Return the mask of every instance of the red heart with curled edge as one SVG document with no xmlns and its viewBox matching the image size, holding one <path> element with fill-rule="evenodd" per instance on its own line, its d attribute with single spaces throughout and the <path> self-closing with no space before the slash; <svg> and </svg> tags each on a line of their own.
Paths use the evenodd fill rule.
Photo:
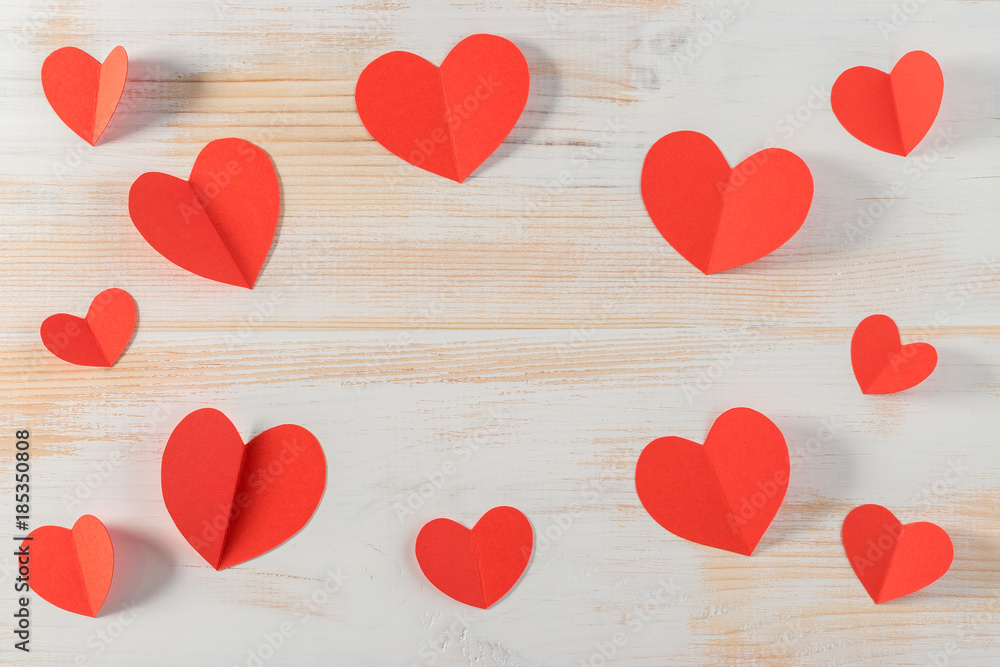
<svg viewBox="0 0 1000 667">
<path fill-rule="evenodd" d="M 43 63 L 41 74 L 43 90 L 47 100 L 60 119 L 79 136 L 91 145 L 95 145 L 109 123 L 120 101 L 127 78 L 128 58 L 124 48 L 118 45 L 109 54 L 103 64 L 82 50 L 72 47 L 60 48 L 49 55 Z"/>
<path fill-rule="evenodd" d="M 889 316 L 877 314 L 865 318 L 857 327 L 851 340 L 851 360 L 855 376 L 864 394 L 887 394 L 906 390 L 920 383 L 932 373 L 937 363 L 937 351 L 932 345 L 925 343 L 902 345 L 897 325 Z"/>
<path fill-rule="evenodd" d="M 932 56 L 922 51 L 914 51 L 902 56 L 889 74 L 874 68 L 861 66 L 848 69 L 839 76 L 831 90 L 831 105 L 837 119 L 850 134 L 867 145 L 882 151 L 902 156 L 909 155 L 925 136 L 935 121 L 942 101 L 944 87 L 943 74 L 939 64 Z"/>
<path fill-rule="evenodd" d="M 711 428 L 703 446 L 683 438 L 673 436 L 656 439 L 645 447 L 637 462 L 635 476 L 636 490 L 642 504 L 654 520 L 671 533 L 693 542 L 745 555 L 751 555 L 782 504 L 789 481 L 790 461 L 786 442 L 778 427 L 764 415 L 749 408 L 734 408 L 719 416 Z"/>
<path fill-rule="evenodd" d="M 137 310 L 133 298 L 124 290 L 113 288 L 101 292 L 93 300 L 85 318 L 62 313 L 50 316 L 44 320 L 39 330 L 44 346 L 57 357 L 70 363 L 87 366 L 108 367 L 113 365 L 126 347 L 134 332 Z"/>
<path fill-rule="evenodd" d="M 326 463 L 322 448 L 314 436 L 305 428 L 288 424 L 268 429 L 245 444 L 231 421 L 220 411 L 207 408 L 194 411 L 182 419 L 170 435 L 161 459 L 161 488 L 166 508 L 179 531 L 203 558 L 217 570 L 233 566 L 262 554 L 284 543 L 305 526 L 318 506 L 326 485 Z"/>
<path fill-rule="evenodd" d="M 437 589 L 459 602 L 484 609 L 489 607 L 506 595 L 519 579 L 530 561 L 533 545 L 533 532 L 528 519 L 514 507 L 501 506 L 492 509 L 482 516 L 471 530 L 452 520 L 444 518 L 435 519 L 424 525 L 418 535 L 415 547 L 416 558 L 424 575 Z"/>
<path fill-rule="evenodd" d="M 799 230 L 807 216 L 813 198 L 813 179 L 806 163 L 793 153 L 779 148 L 768 148 L 756 153 L 732 169 L 714 142 L 705 135 L 690 130 L 668 134 L 655 143 L 646 155 L 641 175 L 641 192 L 648 213 L 659 231 L 675 250 L 705 274 L 720 272 L 760 259 L 785 243 Z"/>
<path fill-rule="evenodd" d="M 454 47 L 439 67 L 416 55 L 402 51 L 389 52 L 373 61 L 363 70 L 356 85 L 355 100 L 359 115 L 367 130 L 377 142 L 401 159 L 425 170 L 461 183 L 501 145 L 516 124 L 527 102 L 530 80 L 527 62 L 518 48 L 510 41 L 494 35 L 478 34 L 466 38 Z"/>
<path fill-rule="evenodd" d="M 937 525 L 925 521 L 902 525 L 889 509 L 875 504 L 866 504 L 853 509 L 845 519 L 842 529 L 842 540 L 846 554 L 858 578 L 874 602 L 880 604 L 921 590 L 945 574 L 953 561 L 953 545 L 947 533 Z"/>
<path fill-rule="evenodd" d="M 235 137 L 211 141 L 200 151 L 188 180 L 157 172 L 142 173 L 131 186 L 128 204 L 131 220 L 144 239 L 159 253 L 173 263 L 197 275 L 219 282 L 252 289 L 272 245 L 280 210 L 280 190 L 276 172 L 267 152 L 251 143 Z"/>
<path fill-rule="evenodd" d="M 21 544 L 20 564 L 29 566 L 30 573 L 26 578 L 32 591 L 52 604 L 68 611 L 95 618 L 109 592 L 114 570 L 114 553 L 111 539 L 103 523 L 94 516 L 84 515 L 77 520 L 72 529 L 55 526 L 42 526 L 31 532 Z"/>
</svg>

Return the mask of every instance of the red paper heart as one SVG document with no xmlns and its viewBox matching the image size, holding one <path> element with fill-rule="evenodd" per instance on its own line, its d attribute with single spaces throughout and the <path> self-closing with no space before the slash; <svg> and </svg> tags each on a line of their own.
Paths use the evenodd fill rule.
<svg viewBox="0 0 1000 667">
<path fill-rule="evenodd" d="M 873 148 L 905 157 L 919 144 L 934 123 L 942 101 L 944 84 L 941 68 L 933 57 L 923 51 L 914 51 L 903 56 L 889 74 L 873 68 L 861 66 L 848 69 L 839 76 L 831 91 L 831 106 L 838 120 L 851 135 Z"/>
<path fill-rule="evenodd" d="M 527 102 L 530 77 L 525 57 L 512 42 L 494 35 L 478 34 L 466 38 L 453 48 L 439 68 L 419 56 L 404 51 L 395 51 L 379 57 L 367 66 L 358 79 L 355 94 L 356 107 L 363 124 L 376 141 L 403 160 L 428 171 L 459 182 L 463 181 L 498 148 L 516 124 Z"/>
<path fill-rule="evenodd" d="M 866 504 L 852 510 L 845 519 L 842 530 L 842 539 L 846 554 L 857 576 L 874 602 L 880 604 L 915 592 L 931 584 L 946 573 L 953 561 L 953 546 L 948 534 L 934 523 L 919 522 L 902 525 L 889 509 L 873 504 Z"/>
<path fill-rule="evenodd" d="M 305 526 L 318 505 L 326 484 L 326 461 L 320 444 L 309 431 L 299 426 L 287 424 L 268 429 L 245 445 L 234 425 L 223 413 L 213 409 L 199 409 L 187 415 L 172 432 L 163 453 L 161 463 L 161 486 L 165 507 L 180 532 L 202 557 L 217 570 L 233 566 L 271 550 L 289 539 Z"/>
<path fill-rule="evenodd" d="M 279 184 L 273 164 L 265 151 L 251 143 L 240 139 L 229 138 L 211 141 L 199 154 L 188 181 L 158 172 L 143 173 L 132 185 L 129 194 L 129 213 L 134 225 L 150 245 L 169 261 L 197 275 L 224 283 L 252 289 L 267 256 L 275 234 L 280 208 Z"/>
<path fill-rule="evenodd" d="M 471 530 L 454 521 L 444 518 L 435 519 L 424 525 L 418 535 L 415 548 L 417 561 L 424 575 L 437 589 L 454 599 L 468 605 L 486 609 L 503 597 L 518 581 L 530 561 L 533 545 L 533 533 L 528 519 L 514 507 L 500 506 L 485 513 Z"/>
<path fill-rule="evenodd" d="M 937 355 L 935 348 L 928 343 L 914 343 L 902 346 L 896 323 L 886 315 L 872 315 L 863 320 L 855 330 L 851 344 L 851 359 L 855 376 L 864 394 L 885 394 L 899 392 L 917 385 L 929 376 L 936 367 Z"/>
<path fill-rule="evenodd" d="M 19 563 L 29 567 L 28 581 L 32 591 L 55 606 L 74 613 L 95 617 L 106 599 L 114 571 L 114 554 L 111 539 L 103 523 L 92 515 L 84 515 L 69 529 L 56 526 L 42 526 L 31 532 L 21 544 L 21 551 L 28 553 L 18 555 Z"/>
<path fill-rule="evenodd" d="M 636 465 L 635 482 L 640 501 L 654 520 L 671 533 L 697 543 L 750 556 L 779 509 L 787 490 L 790 466 L 788 450 L 782 433 L 766 416 L 747 408 L 734 408 L 719 416 L 710 430 L 704 445 L 674 436 L 656 439 L 644 448 Z"/>
<path fill-rule="evenodd" d="M 85 319 L 63 313 L 52 315 L 44 320 L 40 329 L 41 338 L 46 348 L 60 359 L 78 365 L 108 367 L 113 365 L 126 347 L 133 334 L 136 321 L 136 305 L 131 296 L 124 290 L 113 288 L 102 292 L 94 298 Z"/>
<path fill-rule="evenodd" d="M 754 154 L 732 169 L 719 149 L 709 137 L 691 130 L 668 134 L 655 143 L 645 158 L 641 179 L 641 192 L 648 213 L 663 237 L 687 260 L 706 275 L 733 268 L 761 258 L 784 244 L 799 230 L 809 211 L 813 195 L 813 180 L 807 165 L 796 155 L 783 149 L 769 148 Z"/>
<path fill-rule="evenodd" d="M 41 76 L 44 94 L 50 105 L 62 121 L 79 136 L 91 145 L 95 145 L 107 126 L 118 105 L 124 89 L 128 68 L 128 58 L 124 47 L 116 46 L 102 64 L 82 50 L 72 47 L 60 48 L 49 55 L 43 63 Z"/>
</svg>

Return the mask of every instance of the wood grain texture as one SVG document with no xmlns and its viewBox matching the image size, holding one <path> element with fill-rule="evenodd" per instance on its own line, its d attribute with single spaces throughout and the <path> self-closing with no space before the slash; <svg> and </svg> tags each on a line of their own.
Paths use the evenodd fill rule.
<svg viewBox="0 0 1000 667">
<path fill-rule="evenodd" d="M 32 654 L 14 652 L 5 619 L 0 662 L 31 665 L 466 665 L 480 667 L 611 665 L 994 665 L 1000 655 L 1000 453 L 1000 297 L 998 32 L 1000 2 L 962 0 L 903 3 L 887 1 L 697 0 L 332 1 L 184 0 L 15 0 L 0 7 L 4 93 L 0 98 L 0 281 L 7 299 L 0 325 L 0 376 L 5 444 L 0 462 L 3 523 L 11 519 L 13 431 L 32 430 L 32 524 L 69 525 L 84 512 L 103 518 L 119 557 L 111 596 L 98 619 L 78 618 L 32 598 Z M 159 492 L 159 458 L 167 436 L 184 414 L 207 405 L 226 411 L 246 439 L 280 422 L 303 424 L 324 444 L 329 466 L 328 490 L 311 524 L 279 550 L 216 573 L 179 537 Z M 364 64 L 392 49 L 410 50 L 438 63 L 463 36 L 486 31 L 509 37 L 525 52 L 533 76 L 529 105 L 507 142 L 462 186 L 401 163 L 368 137 L 354 110 L 353 86 Z M 762 261 L 705 278 L 666 245 L 646 215 L 638 190 L 643 155 L 661 135 L 680 128 L 703 131 L 736 163 L 773 140 L 807 160 L 817 185 L 807 224 L 789 243 Z M 754 556 L 748 559 L 683 542 L 665 532 L 644 512 L 633 489 L 634 461 L 650 439 L 671 434 L 701 441 L 716 416 L 736 404 L 756 408 L 775 420 L 790 444 L 793 476 L 786 501 Z M 127 218 L 127 188 L 145 170 L 186 175 L 203 144 L 229 135 L 264 146 L 279 171 L 284 202 L 277 240 L 253 292 L 210 283 L 170 265 L 145 244 Z M 525 576 L 509 596 L 489 611 L 461 608 L 425 583 L 411 552 L 422 523 L 444 515 L 469 524 L 500 503 L 519 507 L 533 523 L 538 546 Z M 907 159 L 881 154 L 850 138 L 829 110 L 828 91 L 839 72 L 860 63 L 885 69 L 917 47 L 937 56 L 945 72 L 946 99 L 930 137 Z M 924 592 L 875 607 L 844 558 L 838 531 L 847 511 L 865 502 L 884 504 L 903 521 L 932 520 L 950 532 L 957 556 L 949 574 Z M 62 125 L 45 102 L 37 73 L 46 54 L 72 44 L 102 58 L 116 43 L 127 47 L 132 63 L 123 103 L 100 143 L 91 149 Z M 52 312 L 83 312 L 97 291 L 125 287 L 139 303 L 139 329 L 113 369 L 73 368 L 46 353 L 37 326 Z M 876 311 L 897 319 L 905 341 L 925 340 L 939 348 L 940 366 L 924 384 L 899 396 L 861 396 L 850 371 L 849 342 L 855 324 Z M 0 619 L 14 612 L 13 556 L 0 557 Z"/>
</svg>

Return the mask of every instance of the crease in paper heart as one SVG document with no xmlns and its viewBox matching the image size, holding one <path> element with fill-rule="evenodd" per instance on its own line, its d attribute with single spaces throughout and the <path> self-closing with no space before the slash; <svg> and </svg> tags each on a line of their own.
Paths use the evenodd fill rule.
<svg viewBox="0 0 1000 667">
<path fill-rule="evenodd" d="M 814 187 L 810 170 L 802 159 L 785 149 L 768 148 L 752 155 L 733 169 L 711 138 L 697 132 L 681 131 L 665 135 L 653 145 L 647 154 L 642 168 L 641 191 L 648 214 L 665 240 L 690 263 L 707 275 L 738 267 L 766 256 L 787 242 L 802 227 L 811 206 Z"/>
<path fill-rule="evenodd" d="M 355 101 L 360 118 L 371 136 L 387 150 L 414 166 L 461 183 L 501 145 L 518 121 L 527 101 L 530 82 L 528 65 L 521 51 L 510 41 L 494 35 L 478 34 L 466 38 L 454 47 L 439 67 L 412 53 L 397 50 L 381 56 L 365 67 L 356 84 Z"/>
<path fill-rule="evenodd" d="M 188 180 L 157 172 L 141 174 L 131 186 L 128 205 L 132 223 L 147 242 L 166 259 L 192 273 L 218 282 L 252 289 L 267 257 L 275 235 L 280 209 L 280 190 L 276 171 L 267 153 L 252 143 L 236 138 L 214 140 L 203 148 L 195 162 Z"/>
<path fill-rule="evenodd" d="M 877 314 L 865 318 L 857 327 L 852 337 L 851 346 L 852 367 L 857 381 L 864 394 L 887 394 L 903 391 L 919 384 L 933 372 L 937 363 L 937 351 L 932 345 L 920 342 L 902 346 L 897 324 L 886 315 Z"/>
<path fill-rule="evenodd" d="M 47 100 L 60 119 L 88 144 L 95 145 L 109 123 L 120 101 L 127 78 L 128 66 L 128 57 L 124 47 L 116 46 L 102 64 L 85 52 L 74 47 L 63 47 L 50 54 L 43 63 L 41 74 L 43 90 Z"/>
<path fill-rule="evenodd" d="M 44 526 L 34 529 L 21 544 L 22 551 L 27 549 L 30 572 L 28 579 L 30 589 L 40 597 L 62 609 L 85 616 L 95 617 L 104 603 L 111 584 L 114 568 L 114 553 L 110 535 L 102 522 L 94 516 L 84 515 L 78 519 L 71 529 L 55 526 Z"/>
<path fill-rule="evenodd" d="M 674 535 L 696 543 L 745 555 L 751 555 L 781 506 L 789 483 L 790 461 L 786 442 L 778 427 L 764 415 L 748 408 L 732 408 L 718 417 L 709 432 L 704 445 L 672 435 L 654 440 L 645 447 L 638 460 L 635 473 L 636 491 L 644 507 L 654 520 Z"/>
<path fill-rule="evenodd" d="M 287 424 L 268 429 L 245 444 L 231 421 L 218 410 L 207 408 L 191 412 L 173 430 L 161 457 L 161 486 L 165 507 L 179 531 L 201 556 L 217 570 L 233 566 L 262 554 L 284 543 L 305 526 L 320 502 L 326 483 L 326 461 L 321 445 L 309 431 L 300 426 Z"/>
<path fill-rule="evenodd" d="M 935 582 L 947 572 L 953 560 L 953 545 L 947 533 L 937 525 L 925 521 L 902 525 L 891 511 L 879 505 L 867 504 L 853 509 L 845 519 L 842 529 L 842 540 L 847 558 L 866 591 L 875 603 L 879 604 L 911 594 Z"/>
<path fill-rule="evenodd" d="M 861 66 L 848 69 L 839 76 L 831 90 L 831 106 L 839 122 L 853 136 L 870 147 L 896 155 L 908 156 L 927 134 L 936 119 L 942 101 L 944 88 L 943 74 L 939 64 L 932 56 L 922 51 L 913 51 L 903 56 L 888 74 L 877 69 Z"/>
<path fill-rule="evenodd" d="M 50 316 L 44 320 L 40 328 L 40 334 L 44 345 L 55 356 L 70 363 L 87 366 L 112 367 L 131 340 L 135 328 L 137 311 L 135 302 L 126 291 L 114 287 L 103 291 L 94 298 L 84 318 L 62 313 Z"/>
<path fill-rule="evenodd" d="M 530 560 L 533 547 L 533 532 L 529 521 L 521 512 L 511 507 L 501 506 L 492 509 L 482 516 L 471 530 L 447 518 L 435 519 L 424 525 L 418 535 L 415 547 L 416 558 L 423 574 L 436 588 L 450 597 L 465 604 L 485 609 L 491 606 L 509 592 L 521 577 Z"/>
</svg>

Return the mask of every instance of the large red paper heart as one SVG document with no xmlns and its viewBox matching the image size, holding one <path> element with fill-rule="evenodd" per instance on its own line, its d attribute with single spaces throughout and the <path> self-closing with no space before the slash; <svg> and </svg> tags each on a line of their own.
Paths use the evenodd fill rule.
<svg viewBox="0 0 1000 667">
<path fill-rule="evenodd" d="M 886 315 L 872 315 L 863 320 L 855 330 L 851 344 L 851 359 L 855 376 L 864 394 L 885 394 L 899 392 L 917 385 L 929 376 L 936 367 L 937 355 L 935 348 L 928 343 L 914 343 L 903 346 L 895 322 Z"/>
<path fill-rule="evenodd" d="M 454 521 L 444 518 L 435 519 L 424 525 L 418 535 L 415 547 L 417 561 L 424 575 L 437 589 L 459 602 L 484 609 L 489 607 L 503 597 L 518 581 L 530 561 L 533 547 L 533 533 L 528 519 L 514 507 L 501 506 L 492 509 L 482 516 L 471 530 Z"/>
<path fill-rule="evenodd" d="M 648 213 L 659 231 L 677 252 L 706 275 L 733 268 L 761 258 L 784 244 L 799 230 L 809 211 L 813 195 L 813 180 L 807 165 L 793 153 L 779 148 L 769 148 L 754 154 L 732 169 L 711 138 L 697 132 L 682 131 L 669 134 L 657 141 L 647 154 L 642 169 L 641 192 Z"/>
<path fill-rule="evenodd" d="M 90 515 L 84 515 L 69 529 L 56 526 L 42 526 L 31 532 L 21 544 L 21 551 L 18 555 L 19 565 L 27 565 L 29 572 L 28 579 L 31 590 L 52 604 L 68 611 L 86 616 L 95 617 L 104 603 L 112 580 L 114 568 L 114 551 L 108 531 L 100 520 Z"/>
<path fill-rule="evenodd" d="M 530 77 L 525 57 L 512 42 L 494 35 L 478 34 L 466 38 L 454 47 L 439 67 L 416 55 L 397 50 L 377 58 L 363 70 L 356 85 L 355 98 L 358 113 L 367 130 L 378 143 L 405 161 L 433 173 L 461 183 L 499 147 L 518 121 L 527 101 Z"/>
<path fill-rule="evenodd" d="M 636 465 L 635 484 L 640 501 L 654 520 L 671 533 L 697 543 L 745 555 L 751 555 L 779 509 L 786 493 L 789 479 L 790 463 L 786 442 L 780 430 L 763 414 L 747 408 L 734 408 L 719 416 L 710 430 L 704 445 L 674 436 L 656 439 L 644 448 Z"/>
<path fill-rule="evenodd" d="M 200 152 L 188 181 L 155 171 L 143 174 L 130 187 L 128 207 L 133 224 L 151 246 L 169 261 L 197 275 L 224 283 L 252 289 L 269 251 L 275 234 L 280 208 L 279 184 L 274 166 L 266 152 L 252 143 L 236 138 L 213 140 Z"/>
<path fill-rule="evenodd" d="M 947 533 L 937 525 L 925 521 L 902 525 L 888 508 L 873 504 L 867 504 L 856 508 L 847 515 L 842 528 L 842 539 L 846 554 L 857 576 L 874 602 L 880 604 L 915 592 L 931 584 L 946 573 L 953 561 L 953 545 Z"/>
<path fill-rule="evenodd" d="M 124 89 L 128 68 L 128 58 L 124 47 L 116 46 L 102 64 L 82 50 L 72 47 L 60 48 L 49 55 L 43 63 L 41 76 L 44 94 L 50 105 L 63 122 L 90 145 L 95 145 L 107 126 L 118 105 Z"/>
<path fill-rule="evenodd" d="M 271 550 L 289 539 L 305 526 L 318 505 L 326 485 L 326 461 L 320 444 L 309 431 L 299 426 L 287 424 L 268 429 L 245 445 L 234 425 L 222 412 L 205 408 L 190 413 L 174 429 L 163 452 L 161 463 L 161 486 L 165 507 L 180 532 L 202 557 L 217 570 L 233 566 Z"/>
<path fill-rule="evenodd" d="M 136 320 L 136 305 L 131 296 L 124 290 L 113 288 L 101 292 L 93 300 L 85 318 L 62 313 L 50 316 L 43 321 L 40 332 L 43 343 L 47 349 L 62 360 L 78 365 L 108 367 L 113 365 L 126 347 L 134 331 Z"/>
<path fill-rule="evenodd" d="M 831 90 L 831 106 L 838 120 L 851 135 L 873 148 L 905 157 L 919 144 L 934 123 L 942 101 L 944 85 L 941 68 L 933 57 L 923 51 L 914 51 L 903 56 L 888 74 L 873 68 L 861 66 L 848 69 L 839 76 Z"/>
</svg>

